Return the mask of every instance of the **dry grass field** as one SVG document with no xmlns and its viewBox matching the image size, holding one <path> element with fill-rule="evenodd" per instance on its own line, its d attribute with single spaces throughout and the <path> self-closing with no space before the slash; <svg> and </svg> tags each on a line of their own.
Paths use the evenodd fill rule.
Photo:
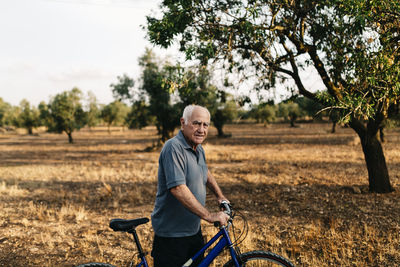
<svg viewBox="0 0 400 267">
<path fill-rule="evenodd" d="M 400 130 L 387 130 L 384 148 L 392 183 L 396 191 L 389 194 L 373 194 L 368 192 L 367 173 L 361 148 L 352 129 L 338 128 L 337 134 L 329 134 L 330 124 L 302 124 L 297 128 L 291 128 L 284 124 L 276 124 L 266 128 L 261 125 L 228 125 L 225 132 L 233 134 L 231 138 L 217 139 L 215 130 L 211 129 L 208 141 L 205 145 L 209 166 L 226 195 L 247 218 L 250 230 L 246 240 L 241 245 L 243 251 L 258 249 L 269 250 L 287 257 L 298 266 L 400 266 Z M 35 136 L 20 134 L 0 134 L 0 266 L 73 266 L 79 263 L 94 261 L 106 262 L 125 267 L 136 251 L 129 235 L 113 232 L 108 226 L 110 218 L 126 218 L 149 217 L 152 209 L 156 188 L 157 163 L 159 150 L 150 151 L 146 149 L 157 142 L 155 127 L 141 130 L 125 130 L 113 129 L 111 134 L 100 128 L 90 131 L 86 129 L 74 133 L 75 144 L 68 144 L 66 135 L 42 133 Z M 149 224 L 138 228 L 143 245 L 149 253 L 153 234 Z M 203 228 L 208 238 L 217 231 L 213 226 L 204 224 Z M 209 195 L 207 206 L 216 210 L 214 199 Z M 223 255 L 213 266 L 221 266 L 227 257 Z"/>
</svg>

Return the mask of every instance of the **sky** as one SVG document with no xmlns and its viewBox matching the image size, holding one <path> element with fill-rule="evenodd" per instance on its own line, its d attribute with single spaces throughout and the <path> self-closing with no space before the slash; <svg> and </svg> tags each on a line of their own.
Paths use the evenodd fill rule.
<svg viewBox="0 0 400 267">
<path fill-rule="evenodd" d="M 182 58 L 175 48 L 163 49 L 155 47 L 145 38 L 146 34 L 142 27 L 146 25 L 146 16 L 159 14 L 159 4 L 162 0 L 0 0 L 0 96 L 4 101 L 14 105 L 19 105 L 20 101 L 25 99 L 36 106 L 42 101 L 48 103 L 53 95 L 78 87 L 86 96 L 89 91 L 94 93 L 99 103 L 107 104 L 113 101 L 112 91 L 110 84 L 118 82 L 117 76 L 127 75 L 137 81 L 140 76 L 140 69 L 138 65 L 138 58 L 144 54 L 146 47 L 153 49 L 156 54 L 163 58 L 169 57 L 171 62 Z M 313 72 L 306 72 L 306 84 L 308 88 L 321 88 L 320 83 Z M 247 96 L 252 85 L 243 84 L 234 94 Z M 277 99 L 284 99 L 288 94 L 279 89 L 283 97 L 272 95 Z M 252 92 L 251 97 L 255 98 Z"/>
<path fill-rule="evenodd" d="M 145 39 L 146 32 L 140 27 L 146 24 L 146 15 L 156 14 L 160 0 L 1 0 L 0 8 L 0 97 L 5 101 L 13 105 L 18 105 L 22 99 L 27 99 L 32 105 L 37 105 L 42 101 L 48 102 L 50 97 L 67 90 L 77 87 L 86 94 L 90 91 L 94 93 L 100 103 L 107 104 L 113 100 L 110 84 L 118 82 L 117 77 L 126 74 L 135 79 L 139 78 L 140 72 L 137 59 L 144 53 L 146 47 L 152 48 L 157 55 L 176 57 L 178 53 L 172 49 L 167 50 L 156 48 Z"/>
</svg>

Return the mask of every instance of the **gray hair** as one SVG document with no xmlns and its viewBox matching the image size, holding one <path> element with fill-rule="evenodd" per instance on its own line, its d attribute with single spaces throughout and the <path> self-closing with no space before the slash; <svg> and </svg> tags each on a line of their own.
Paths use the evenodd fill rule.
<svg viewBox="0 0 400 267">
<path fill-rule="evenodd" d="M 189 105 L 187 106 L 186 106 L 183 112 L 182 119 L 183 117 L 185 125 L 188 125 L 189 121 L 191 118 L 193 112 L 195 108 L 201 108 L 206 110 L 210 118 L 211 118 L 210 111 L 209 113 L 208 109 L 202 106 L 198 105 Z"/>
</svg>

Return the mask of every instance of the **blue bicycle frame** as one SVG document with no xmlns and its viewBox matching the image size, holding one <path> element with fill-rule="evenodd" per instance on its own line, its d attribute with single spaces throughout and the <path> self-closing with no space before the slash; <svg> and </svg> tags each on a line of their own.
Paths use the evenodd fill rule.
<svg viewBox="0 0 400 267">
<path fill-rule="evenodd" d="M 219 242 L 215 246 L 201 262 L 197 267 L 208 267 L 213 260 L 221 253 L 226 246 L 229 246 L 230 253 L 235 266 L 240 267 L 237 255 L 230 238 L 227 230 L 224 225 L 220 230 L 208 243 L 204 245 L 202 249 L 199 251 L 190 259 L 182 267 L 189 267 L 193 262 L 195 260 L 199 257 L 214 243 L 220 238 Z M 141 262 L 135 267 L 148 267 L 148 265 L 144 254 L 140 256 Z"/>
<path fill-rule="evenodd" d="M 189 260 L 182 266 L 185 267 L 190 266 L 193 262 L 195 260 L 202 255 L 205 251 L 207 249 L 220 238 L 219 242 L 215 246 L 201 262 L 197 267 L 205 267 L 209 266 L 212 261 L 221 253 L 226 246 L 230 247 L 229 248 L 232 259 L 236 267 L 240 267 L 237 256 L 236 252 L 233 247 L 233 245 L 231 241 L 226 226 L 220 228 L 220 231 L 198 252 Z"/>
<path fill-rule="evenodd" d="M 141 256 L 140 258 L 141 260 L 139 264 L 135 266 L 138 267 L 148 267 L 148 266 L 145 256 Z"/>
</svg>

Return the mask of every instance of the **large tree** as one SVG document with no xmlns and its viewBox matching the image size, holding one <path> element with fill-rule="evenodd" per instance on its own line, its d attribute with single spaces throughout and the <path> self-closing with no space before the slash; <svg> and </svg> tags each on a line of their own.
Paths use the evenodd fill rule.
<svg viewBox="0 0 400 267">
<path fill-rule="evenodd" d="M 174 40 L 178 40 L 181 50 L 185 52 L 188 59 L 199 59 L 204 65 L 213 60 L 221 60 L 229 71 L 237 71 L 244 76 L 257 76 L 259 81 L 255 89 L 273 89 L 278 82 L 292 81 L 296 86 L 297 93 L 320 102 L 328 107 L 340 110 L 341 118 L 353 128 L 360 138 L 369 175 L 369 190 L 375 192 L 389 192 L 393 190 L 390 181 L 382 146 L 377 137 L 378 130 L 383 122 L 389 115 L 390 106 L 395 105 L 399 99 L 400 82 L 399 51 L 399 28 L 400 7 L 397 1 L 388 0 L 376 1 L 342 0 L 271 0 L 267 1 L 255 0 L 186 0 L 176 1 L 164 0 L 160 6 L 163 14 L 161 18 L 148 17 L 148 35 L 151 42 L 166 47 L 170 46 Z M 313 92 L 304 82 L 303 74 L 308 72 L 312 67 L 321 79 L 324 88 L 318 93 Z"/>
<path fill-rule="evenodd" d="M 162 64 L 156 57 L 154 53 L 150 49 L 146 49 L 145 53 L 139 60 L 139 64 L 142 69 L 141 82 L 140 90 L 149 98 L 149 115 L 154 116 L 155 118 L 155 124 L 162 143 L 172 137 L 174 131 L 179 124 L 180 113 L 179 104 L 171 97 L 174 90 L 172 83 L 168 82 L 176 73 L 175 67 L 166 63 Z"/>
<path fill-rule="evenodd" d="M 134 80 L 127 75 L 118 76 L 118 84 L 110 84 L 115 98 L 122 100 L 128 100 L 132 103 L 132 107 L 127 117 L 126 121 L 130 127 L 141 127 L 145 126 L 153 120 L 160 137 L 160 143 L 164 143 L 167 140 L 172 137 L 174 131 L 179 124 L 179 119 L 180 113 L 178 100 L 174 94 L 176 88 L 176 83 L 172 82 L 174 76 L 179 75 L 179 68 L 157 58 L 151 49 L 146 49 L 145 53 L 139 58 L 139 64 L 141 68 L 140 84 L 138 88 L 134 88 Z"/>
</svg>

